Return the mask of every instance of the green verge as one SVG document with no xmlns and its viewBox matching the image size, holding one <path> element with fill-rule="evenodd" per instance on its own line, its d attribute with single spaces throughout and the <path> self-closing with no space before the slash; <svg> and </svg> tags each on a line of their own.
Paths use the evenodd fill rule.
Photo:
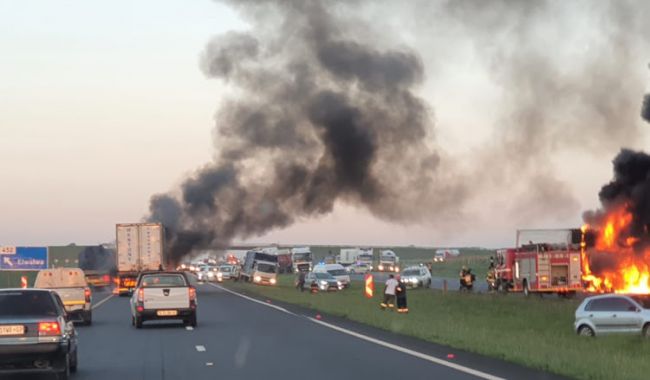
<svg viewBox="0 0 650 380">
<path fill-rule="evenodd" d="M 574 314 L 578 301 L 554 298 L 550 296 L 525 298 L 514 295 L 463 294 L 411 289 L 408 293 L 409 315 L 379 310 L 379 290 L 372 300 L 362 296 L 362 283 L 353 283 L 351 288 L 340 292 L 311 294 L 307 292 L 302 293 L 293 288 L 294 277 L 290 275 L 280 276 L 277 287 L 259 286 L 247 283 L 228 282 L 224 285 L 233 290 L 298 305 L 398 333 L 516 363 L 529 367 L 580 379 L 648 379 L 650 375 L 650 343 L 639 336 L 612 336 L 593 338 L 578 337 L 573 331 Z M 382 287 L 376 284 L 377 291 Z"/>
</svg>

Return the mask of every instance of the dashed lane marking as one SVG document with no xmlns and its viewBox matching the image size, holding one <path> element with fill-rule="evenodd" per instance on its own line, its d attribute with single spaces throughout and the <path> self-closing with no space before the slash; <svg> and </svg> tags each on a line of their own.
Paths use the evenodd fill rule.
<svg viewBox="0 0 650 380">
<path fill-rule="evenodd" d="M 186 330 L 191 331 L 195 329 L 191 326 L 186 326 L 186 328 L 185 326 Z"/>
<path fill-rule="evenodd" d="M 105 303 L 109 300 L 115 295 L 111 294 L 95 304 L 90 308 L 93 310 L 94 310 L 100 306 Z"/>
<path fill-rule="evenodd" d="M 198 345 L 196 346 L 195 347 L 197 352 L 205 352 L 206 350 L 206 348 L 202 345 Z"/>
</svg>

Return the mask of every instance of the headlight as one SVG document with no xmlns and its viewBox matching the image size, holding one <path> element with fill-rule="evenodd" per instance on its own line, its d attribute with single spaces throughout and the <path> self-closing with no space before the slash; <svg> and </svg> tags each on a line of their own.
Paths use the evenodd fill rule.
<svg viewBox="0 0 650 380">
<path fill-rule="evenodd" d="M 270 281 L 271 284 L 276 284 L 276 279 L 275 278 L 271 278 Z"/>
<path fill-rule="evenodd" d="M 395 267 L 395 271 L 398 272 L 399 272 L 400 268 L 399 267 Z"/>
<path fill-rule="evenodd" d="M 322 280 L 318 283 L 321 283 L 319 284 L 325 286 L 327 285 L 327 281 L 323 280 Z"/>
<path fill-rule="evenodd" d="M 259 282 L 261 281 L 261 277 L 259 276 L 255 276 L 254 278 L 254 282 Z"/>
<path fill-rule="evenodd" d="M 212 272 L 208 272 L 208 277 L 214 277 L 214 273 Z"/>
<path fill-rule="evenodd" d="M 417 281 L 417 278 L 412 278 L 408 280 L 412 283 L 417 283 L 418 279 Z"/>
<path fill-rule="evenodd" d="M 337 281 L 337 285 L 340 287 L 343 285 L 341 281 Z"/>
<path fill-rule="evenodd" d="M 380 271 L 384 269 L 383 265 L 379 265 L 378 268 Z"/>
<path fill-rule="evenodd" d="M 215 275 L 217 275 L 217 277 L 221 278 L 223 275 L 221 272 L 219 272 Z"/>
</svg>

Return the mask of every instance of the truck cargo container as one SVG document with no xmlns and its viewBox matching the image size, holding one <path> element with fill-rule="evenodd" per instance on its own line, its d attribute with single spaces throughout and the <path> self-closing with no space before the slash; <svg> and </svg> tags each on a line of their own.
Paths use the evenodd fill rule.
<svg viewBox="0 0 650 380">
<path fill-rule="evenodd" d="M 163 270 L 167 264 L 165 259 L 164 250 L 164 228 L 161 223 L 125 223 L 116 225 L 116 268 L 117 272 L 115 280 L 116 286 L 115 293 L 122 295 L 126 295 L 132 292 L 135 287 L 138 274 L 143 271 Z"/>
</svg>

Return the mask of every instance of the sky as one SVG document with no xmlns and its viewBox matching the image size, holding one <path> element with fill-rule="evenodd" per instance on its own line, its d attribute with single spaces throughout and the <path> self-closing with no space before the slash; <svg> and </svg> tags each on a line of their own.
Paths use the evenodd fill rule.
<svg viewBox="0 0 650 380">
<path fill-rule="evenodd" d="M 0 196 L 0 245 L 34 245 L 95 244 L 114 240 L 114 223 L 138 222 L 147 214 L 151 195 L 177 188 L 184 178 L 215 156 L 214 137 L 215 114 L 221 101 L 228 93 L 227 84 L 207 77 L 199 68 L 199 57 L 212 37 L 231 30 L 246 30 L 250 23 L 227 5 L 206 0 L 74 1 L 0 0 L 0 141 L 2 182 Z M 499 212 L 507 208 L 508 192 L 517 184 L 505 183 L 457 210 L 460 215 L 470 208 L 482 209 L 460 222 L 408 223 L 377 219 L 362 207 L 339 202 L 332 213 L 315 219 L 300 218 L 295 225 L 259 236 L 247 237 L 246 241 L 273 243 L 507 247 L 514 241 L 516 228 L 574 227 L 580 225 L 582 211 L 598 207 L 598 189 L 611 178 L 611 162 L 618 147 L 587 151 L 569 146 L 555 152 L 550 170 L 566 184 L 577 203 L 559 218 L 532 215 L 519 218 Z M 402 24 L 414 16 L 405 8 L 384 21 L 386 29 L 398 25 L 392 39 L 411 46 L 421 56 L 427 76 L 418 93 L 431 107 L 436 127 L 436 140 L 449 156 L 463 164 L 463 156 L 478 151 L 495 132 L 485 118 L 504 100 L 504 86 L 493 81 L 483 60 L 470 46 L 459 43 L 447 59 L 441 59 L 436 48 L 445 35 L 437 35 L 421 22 Z M 621 139 L 625 146 L 641 149 L 649 143 L 648 133 L 642 130 L 638 136 Z M 387 14 L 380 6 L 366 9 L 367 16 Z M 648 62 L 641 52 L 633 52 L 634 63 Z M 588 53 L 590 43 L 578 43 Z M 586 21 L 585 30 L 595 29 Z"/>
</svg>

